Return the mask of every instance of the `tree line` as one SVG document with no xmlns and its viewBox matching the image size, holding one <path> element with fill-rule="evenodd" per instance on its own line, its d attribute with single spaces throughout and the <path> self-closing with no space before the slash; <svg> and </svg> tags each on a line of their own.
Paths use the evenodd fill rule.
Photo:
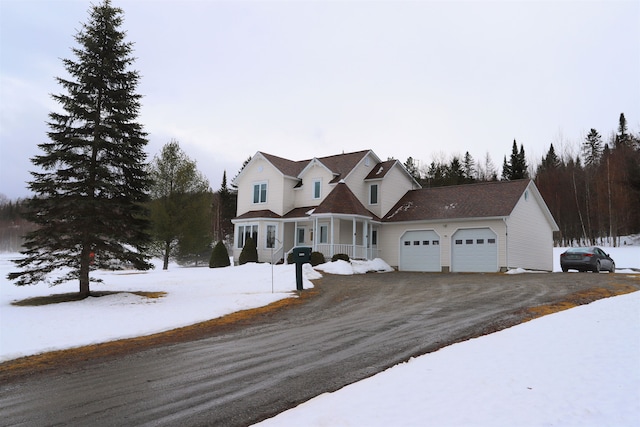
<svg viewBox="0 0 640 427">
<path fill-rule="evenodd" d="M 424 187 L 435 187 L 487 181 L 510 180 L 532 178 L 548 206 L 560 229 L 553 238 L 557 245 L 618 244 L 619 236 L 640 233 L 640 135 L 629 131 L 625 115 L 621 112 L 616 130 L 605 143 L 602 136 L 596 129 L 592 129 L 582 142 L 577 143 L 575 149 L 566 146 L 564 152 L 558 154 L 552 142 L 546 155 L 536 162 L 528 163 L 523 144 L 518 145 L 514 139 L 509 157 L 505 154 L 500 175 L 488 152 L 481 162 L 476 162 L 467 151 L 464 156 L 454 155 L 448 160 L 441 158 L 421 167 L 412 156 L 404 162 L 405 169 Z"/>
<path fill-rule="evenodd" d="M 585 244 L 600 244 L 606 242 L 615 246 L 619 244 L 619 237 L 640 232 L 640 134 L 634 135 L 628 131 L 626 118 L 621 113 L 617 132 L 605 143 L 600 133 L 592 128 L 581 144 L 577 153 L 557 153 L 552 143 L 547 153 L 541 160 L 536 169 L 535 182 L 560 228 L 560 232 L 555 241 L 562 245 Z"/>
</svg>

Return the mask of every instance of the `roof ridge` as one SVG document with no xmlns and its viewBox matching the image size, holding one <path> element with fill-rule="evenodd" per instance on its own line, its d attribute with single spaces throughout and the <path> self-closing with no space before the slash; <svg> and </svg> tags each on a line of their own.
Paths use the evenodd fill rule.
<svg viewBox="0 0 640 427">
<path fill-rule="evenodd" d="M 425 187 L 415 190 L 431 190 L 446 189 L 451 187 L 455 187 L 457 188 L 474 186 L 491 185 L 504 185 L 514 183 L 518 183 L 529 182 L 533 180 L 532 178 L 523 178 L 521 179 L 511 180 L 507 180 L 485 181 L 468 183 L 460 184 L 449 185 L 430 187 Z M 415 191 L 414 189 L 410 191 Z"/>
</svg>

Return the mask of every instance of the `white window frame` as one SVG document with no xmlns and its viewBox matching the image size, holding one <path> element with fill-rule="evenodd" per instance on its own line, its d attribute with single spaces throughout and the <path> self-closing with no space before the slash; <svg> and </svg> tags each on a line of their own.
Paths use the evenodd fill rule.
<svg viewBox="0 0 640 427">
<path fill-rule="evenodd" d="M 370 184 L 369 189 L 369 204 L 372 205 L 377 205 L 379 202 L 379 186 L 376 182 L 375 184 Z M 375 189 L 375 200 L 373 199 L 374 193 L 374 187 Z"/>
<path fill-rule="evenodd" d="M 247 224 L 237 225 L 237 232 L 236 245 L 238 249 L 242 249 L 246 241 L 247 234 L 254 239 L 254 241 L 258 246 L 259 228 L 258 224 L 249 223 Z M 248 234 L 247 229 L 249 229 Z"/>
<path fill-rule="evenodd" d="M 329 224 L 320 224 L 319 227 L 319 236 L 318 236 L 320 245 L 321 244 L 329 244 L 328 237 Z"/>
<path fill-rule="evenodd" d="M 265 241 L 265 247 L 268 249 L 275 248 L 276 246 L 276 242 L 278 230 L 278 226 L 276 222 L 271 224 L 266 224 Z M 272 235 L 270 239 L 269 232 L 270 228 L 273 228 L 273 237 Z"/>
<path fill-rule="evenodd" d="M 260 182 L 256 182 L 253 184 L 252 203 L 255 204 L 266 204 L 267 202 L 268 183 L 265 180 Z"/>
<path fill-rule="evenodd" d="M 305 228 L 303 227 L 297 227 L 296 232 L 296 245 L 301 245 L 305 243 Z M 302 234 L 302 241 L 300 241 L 300 237 Z"/>
<path fill-rule="evenodd" d="M 313 179 L 312 192 L 312 199 L 316 200 L 321 199 L 322 195 L 322 183 L 321 179 L 315 179 L 314 181 Z"/>
</svg>

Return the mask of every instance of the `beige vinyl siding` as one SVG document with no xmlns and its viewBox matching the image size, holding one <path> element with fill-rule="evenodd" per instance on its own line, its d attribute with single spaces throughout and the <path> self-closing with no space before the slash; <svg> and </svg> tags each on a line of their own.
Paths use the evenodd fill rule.
<svg viewBox="0 0 640 427">
<path fill-rule="evenodd" d="M 384 216 L 398 201 L 403 196 L 410 190 L 414 189 L 414 185 L 410 177 L 396 164 L 395 164 L 382 181 L 373 181 L 381 183 L 380 184 L 378 197 L 379 201 L 376 212 L 369 207 L 370 210 L 380 217 Z"/>
<path fill-rule="evenodd" d="M 307 169 L 302 177 L 302 186 L 294 190 L 295 196 L 295 207 L 318 206 L 334 188 L 334 186 L 328 183 L 333 179 L 333 174 L 328 170 L 326 168 L 319 165 L 314 165 Z M 320 199 L 313 199 L 314 191 L 314 182 L 319 179 L 321 183 L 321 190 Z"/>
<path fill-rule="evenodd" d="M 283 184 L 282 189 L 282 208 L 281 212 L 273 211 L 282 215 L 283 215 L 298 206 L 296 202 L 296 198 L 300 190 L 295 188 L 298 183 L 298 179 L 288 177 L 281 178 Z"/>
<path fill-rule="evenodd" d="M 553 231 L 544 212 L 536 193 L 528 187 L 519 200 L 508 220 L 509 256 L 508 262 L 510 268 L 518 268 L 553 271 Z"/>
<path fill-rule="evenodd" d="M 364 206 L 368 208 L 369 187 L 368 182 L 363 181 L 370 172 L 371 172 L 378 162 L 371 153 L 368 153 L 358 164 L 345 179 L 345 182 L 349 188 L 362 204 Z M 367 163 L 367 158 L 368 160 L 368 166 Z"/>
<path fill-rule="evenodd" d="M 505 232 L 506 228 L 504 222 L 498 218 L 491 220 L 479 220 L 436 222 L 418 222 L 386 223 L 378 230 L 378 241 L 379 257 L 383 259 L 390 265 L 397 268 L 399 264 L 400 248 L 400 240 L 403 234 L 407 231 L 432 230 L 436 232 L 440 237 L 440 256 L 442 271 L 450 271 L 452 247 L 451 237 L 458 229 L 481 228 L 489 228 L 497 234 L 498 254 L 498 267 L 502 269 L 506 268 L 506 237 Z"/>
<path fill-rule="evenodd" d="M 264 159 L 257 157 L 245 167 L 248 169 L 244 171 L 238 182 L 238 197 L 237 214 L 238 216 L 250 211 L 268 209 L 278 214 L 283 215 L 283 187 L 284 181 L 281 172 Z M 267 203 L 253 204 L 253 185 L 262 182 L 267 182 Z"/>
</svg>

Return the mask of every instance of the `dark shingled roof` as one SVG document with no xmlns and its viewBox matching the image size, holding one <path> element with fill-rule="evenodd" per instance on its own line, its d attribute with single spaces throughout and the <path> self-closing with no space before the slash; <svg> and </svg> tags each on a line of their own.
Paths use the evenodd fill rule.
<svg viewBox="0 0 640 427">
<path fill-rule="evenodd" d="M 243 214 L 239 216 L 234 218 L 235 219 L 240 219 L 263 218 L 281 218 L 281 216 L 277 214 L 270 210 L 258 210 L 254 211 L 250 211 Z"/>
<path fill-rule="evenodd" d="M 359 152 L 347 153 L 319 158 L 317 159 L 337 176 L 330 182 L 333 183 L 339 182 L 340 179 L 344 179 L 356 166 L 365 156 L 370 150 L 357 151 Z"/>
<path fill-rule="evenodd" d="M 364 180 L 378 179 L 383 179 L 386 175 L 397 161 L 398 160 L 389 160 L 384 162 L 378 163 L 367 176 Z"/>
<path fill-rule="evenodd" d="M 309 212 L 316 208 L 314 207 L 298 207 L 300 208 L 295 208 L 285 214 L 283 217 L 288 219 L 309 217 Z"/>
<path fill-rule="evenodd" d="M 347 176 L 364 157 L 371 150 L 364 150 L 356 152 L 316 158 L 336 176 L 331 182 L 334 183 Z M 260 152 L 264 157 L 286 176 L 297 177 L 302 171 L 313 159 L 298 161 L 293 161 L 262 152 Z"/>
<path fill-rule="evenodd" d="M 372 218 L 378 221 L 378 217 L 367 209 L 361 203 L 344 182 L 340 182 L 335 187 L 327 196 L 319 206 L 314 210 L 314 214 L 337 214 L 358 215 Z"/>
<path fill-rule="evenodd" d="M 293 161 L 269 154 L 262 152 L 261 153 L 264 157 L 286 176 L 290 176 L 295 177 L 301 172 L 309 161 Z"/>
<path fill-rule="evenodd" d="M 383 221 L 390 222 L 425 220 L 465 219 L 474 218 L 503 217 L 510 214 L 531 180 L 502 181 L 443 187 L 418 189 L 407 192 L 389 212 L 384 216 Z"/>
</svg>

